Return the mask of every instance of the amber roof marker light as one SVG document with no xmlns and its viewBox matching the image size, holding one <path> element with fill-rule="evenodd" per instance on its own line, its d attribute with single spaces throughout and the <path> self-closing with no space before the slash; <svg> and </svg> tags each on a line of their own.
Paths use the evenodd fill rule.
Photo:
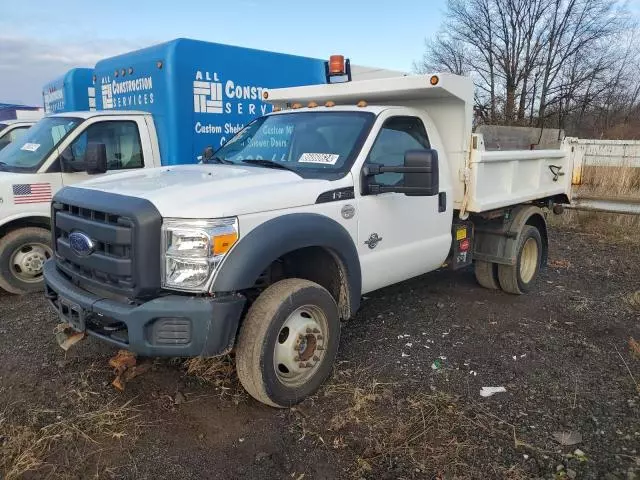
<svg viewBox="0 0 640 480">
<path fill-rule="evenodd" d="M 430 83 L 432 86 L 436 86 L 438 85 L 440 80 L 438 76 L 436 75 L 432 75 L 430 79 Z"/>
</svg>

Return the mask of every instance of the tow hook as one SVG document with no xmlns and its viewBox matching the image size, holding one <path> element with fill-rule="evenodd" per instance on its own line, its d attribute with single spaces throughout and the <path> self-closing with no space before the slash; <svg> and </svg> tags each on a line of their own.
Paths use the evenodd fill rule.
<svg viewBox="0 0 640 480">
<path fill-rule="evenodd" d="M 56 326 L 54 330 L 54 334 L 57 342 L 62 349 L 66 352 L 73 346 L 77 343 L 82 340 L 86 337 L 86 332 L 79 332 L 73 329 L 71 325 L 67 323 L 61 323 Z"/>
<path fill-rule="evenodd" d="M 124 391 L 126 382 L 127 382 L 149 370 L 153 364 L 149 363 L 144 363 L 138 364 L 137 359 L 135 354 L 126 350 L 120 350 L 116 355 L 109 360 L 109 366 L 114 369 L 115 378 L 112 383 L 113 387 L 120 391 Z"/>
</svg>

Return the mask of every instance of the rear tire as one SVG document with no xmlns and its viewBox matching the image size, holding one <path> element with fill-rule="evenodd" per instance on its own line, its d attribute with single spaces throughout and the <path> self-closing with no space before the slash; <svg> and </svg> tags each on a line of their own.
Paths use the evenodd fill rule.
<svg viewBox="0 0 640 480">
<path fill-rule="evenodd" d="M 498 265 L 498 272 L 499 282 L 502 290 L 508 293 L 519 295 L 530 291 L 539 273 L 541 265 L 543 250 L 543 246 L 540 233 L 537 228 L 529 225 L 525 225 L 519 237 L 516 261 L 516 265 Z"/>
<path fill-rule="evenodd" d="M 476 260 L 474 264 L 475 277 L 478 283 L 485 288 L 495 290 L 500 289 L 498 274 L 498 267 L 496 263 Z"/>
<path fill-rule="evenodd" d="M 330 374 L 339 344 L 340 324 L 338 310 L 335 300 L 328 291 L 318 284 L 302 279 L 286 279 L 273 284 L 262 293 L 250 308 L 241 326 L 236 352 L 236 366 L 239 379 L 246 391 L 257 400 L 271 406 L 283 408 L 297 404 L 318 390 Z"/>
<path fill-rule="evenodd" d="M 44 287 L 44 281 L 42 270 L 44 262 L 52 256 L 51 243 L 51 232 L 43 228 L 29 227 L 11 231 L 0 239 L 0 287 L 10 293 L 18 295 L 42 291 Z"/>
</svg>

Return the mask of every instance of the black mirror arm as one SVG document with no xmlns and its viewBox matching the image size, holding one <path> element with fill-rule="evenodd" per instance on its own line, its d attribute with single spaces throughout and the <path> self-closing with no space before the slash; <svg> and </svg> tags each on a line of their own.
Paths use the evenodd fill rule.
<svg viewBox="0 0 640 480">
<path fill-rule="evenodd" d="M 365 166 L 364 171 L 364 175 L 368 177 L 386 173 L 432 173 L 434 169 L 430 166 L 422 167 L 390 166 L 386 166 L 378 164 L 370 164 Z"/>
<path fill-rule="evenodd" d="M 427 187 L 417 187 L 395 186 L 386 186 L 375 184 L 371 184 L 368 186 L 369 194 L 376 195 L 386 193 L 397 193 L 419 195 L 434 195 L 432 189 Z"/>
</svg>

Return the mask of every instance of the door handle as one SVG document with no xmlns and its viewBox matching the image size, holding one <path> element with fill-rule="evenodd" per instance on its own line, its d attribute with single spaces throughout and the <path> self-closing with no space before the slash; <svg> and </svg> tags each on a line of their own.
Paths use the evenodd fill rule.
<svg viewBox="0 0 640 480">
<path fill-rule="evenodd" d="M 440 192 L 438 195 L 438 212 L 441 213 L 446 211 L 447 207 L 446 192 Z"/>
</svg>

